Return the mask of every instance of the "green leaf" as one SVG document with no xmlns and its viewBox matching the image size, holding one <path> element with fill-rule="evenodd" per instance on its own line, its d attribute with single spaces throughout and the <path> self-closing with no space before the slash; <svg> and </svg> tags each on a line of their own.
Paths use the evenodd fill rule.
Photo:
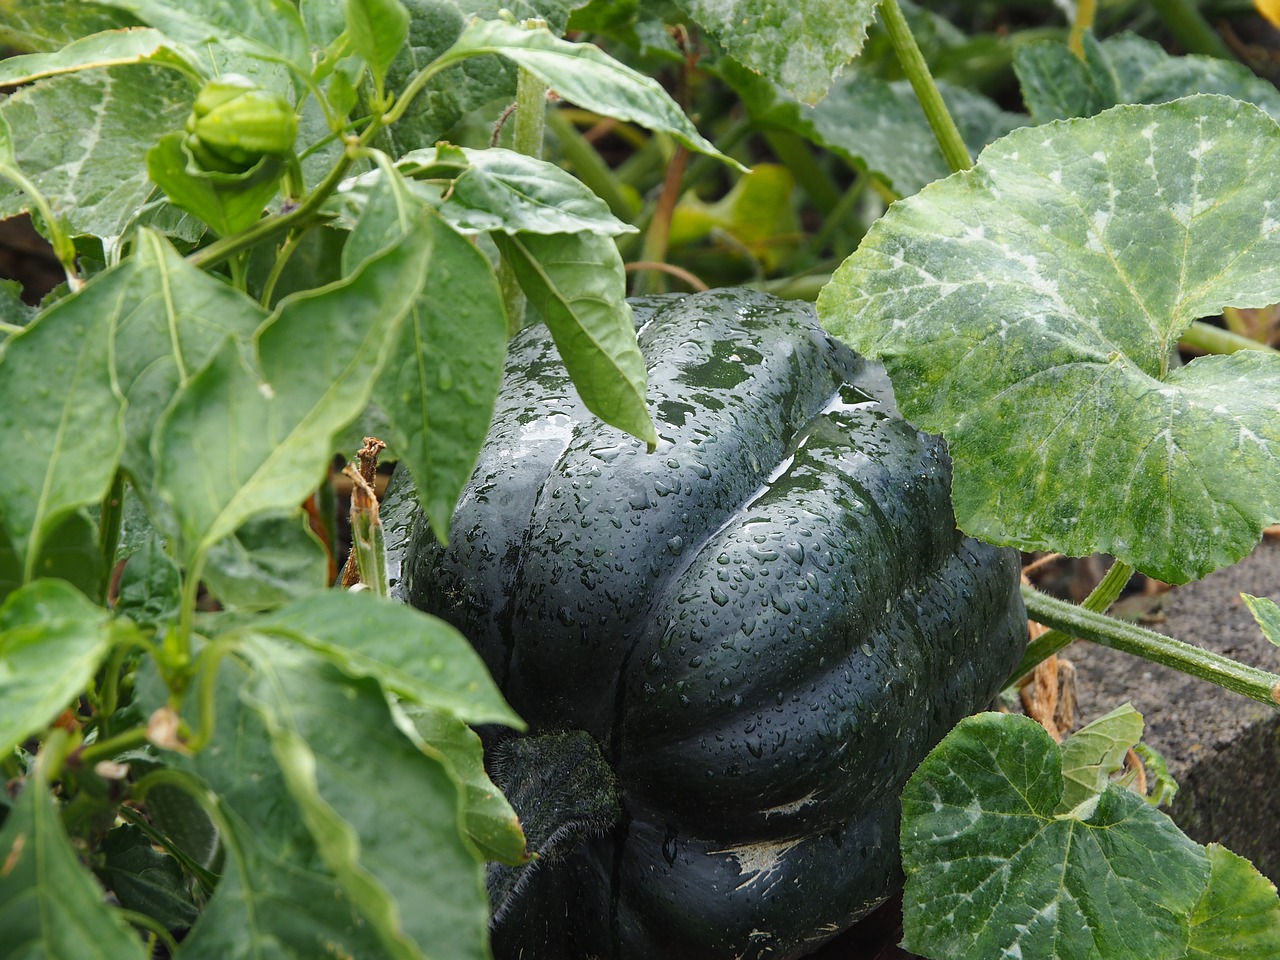
<svg viewBox="0 0 1280 960">
<path fill-rule="evenodd" d="M 408 153 L 396 163 L 403 174 L 417 179 L 448 180 L 435 191 L 439 213 L 457 229 L 465 233 L 492 232 L 549 234 L 587 232 L 607 237 L 637 232 L 637 228 L 614 217 L 607 205 L 578 180 L 552 163 L 501 148 L 477 150 L 446 145 Z"/>
<path fill-rule="evenodd" d="M 4 325 L 15 327 L 25 326 L 34 317 L 36 310 L 22 301 L 22 284 L 13 280 L 0 280 L 0 332 L 17 332 L 4 330 Z M 0 115 L 0 165 L 5 162 L 2 155 L 5 142 L 4 138 L 3 117 Z"/>
<path fill-rule="evenodd" d="M 259 376 L 230 340 L 176 398 L 158 428 L 154 446 L 158 463 L 157 486 L 174 516 L 169 523 L 189 563 L 258 514 L 295 508 L 322 477 L 334 434 L 359 415 L 368 402 L 375 379 L 420 288 L 430 249 L 420 236 L 413 234 L 367 263 L 353 277 L 283 301 L 255 338 Z"/>
<path fill-rule="evenodd" d="M 379 686 L 371 681 L 352 681 L 311 652 L 262 639 L 252 646 L 255 673 L 245 688 L 248 701 L 263 717 L 289 790 L 323 857 L 392 955 L 401 958 L 435 957 L 450 960 L 485 960 L 487 956 L 487 906 L 480 861 L 460 836 L 460 790 L 443 765 L 424 754 L 397 727 Z"/>
<path fill-rule="evenodd" d="M 657 81 L 625 66 L 590 44 L 573 43 L 559 39 L 545 29 L 527 29 L 500 21 L 472 20 L 455 43 L 444 55 L 447 59 L 461 59 L 485 53 L 499 54 L 513 61 L 545 82 L 564 99 L 601 115 L 636 123 L 650 130 L 667 133 L 692 150 L 713 156 L 744 171 L 740 164 L 723 154 L 704 138 Z"/>
<path fill-rule="evenodd" d="M 1083 37 L 1085 57 L 1080 59 L 1061 43 L 1020 44 L 1014 51 L 1014 65 L 1026 104 L 1037 124 L 1065 118 L 1090 116 L 1121 103 L 1160 103 L 1195 94 L 1221 94 L 1256 104 L 1280 121 L 1280 91 L 1242 65 L 1206 56 L 1170 56 L 1155 42 L 1127 33 L 1099 42 L 1090 32 Z"/>
<path fill-rule="evenodd" d="M 0 86 L 15 86 L 46 77 L 89 69 L 136 64 L 149 64 L 176 68 L 194 76 L 198 74 L 195 66 L 189 62 L 188 52 L 174 45 L 159 31 L 146 28 L 130 28 L 99 33 L 75 41 L 53 53 L 40 53 L 10 58 L 0 62 Z"/>
<path fill-rule="evenodd" d="M 288 0 L 188 0 L 180 4 L 167 0 L 112 0 L 112 5 L 130 13 L 174 40 L 201 49 L 212 62 L 211 74 L 241 72 L 263 81 L 263 63 L 286 63 L 305 73 L 310 74 L 310 51 L 305 27 L 296 5 Z"/>
<path fill-rule="evenodd" d="M 1019 130 L 986 149 L 976 166 L 893 206 L 823 291 L 817 307 L 825 325 L 861 352 L 884 360 L 904 414 L 923 429 L 945 434 L 954 460 L 953 499 L 960 528 L 989 541 L 1076 555 L 1105 551 L 1164 581 L 1181 583 L 1237 560 L 1255 544 L 1263 527 L 1280 517 L 1279 425 L 1280 359 L 1254 351 L 1201 358 L 1171 370 L 1169 354 L 1190 322 L 1228 306 L 1262 306 L 1280 299 L 1280 206 L 1273 196 L 1280 127 L 1258 108 L 1225 98 L 1204 96 L 1153 106 L 1121 106 L 1093 118 Z"/>
<path fill-rule="evenodd" d="M 501 378 L 507 339 L 505 309 L 493 270 L 484 254 L 433 213 L 424 219 L 434 249 L 422 290 L 373 395 L 389 419 L 391 444 L 415 478 L 419 499 L 440 541 L 447 542 L 450 520 L 459 494 L 470 477 L 487 432 Z M 426 202 L 399 173 L 379 178 L 365 200 L 361 218 L 344 251 L 344 268 L 358 261 L 413 223 L 421 231 Z"/>
<path fill-rule="evenodd" d="M 1039 724 L 1019 715 L 984 714 L 963 720 L 926 759 L 908 783 L 903 795 L 902 851 L 906 880 L 903 947 L 939 960 L 988 960 L 993 957 L 1051 957 L 1063 960 L 1181 960 L 1188 945 L 1188 917 L 1209 880 L 1209 862 L 1200 848 L 1139 796 L 1115 786 L 1107 787 L 1089 820 L 1055 816 L 1065 791 L 1058 748 Z"/>
<path fill-rule="evenodd" d="M 69 583 L 86 596 L 97 597 L 101 595 L 105 575 L 97 526 L 82 510 L 77 510 L 58 523 L 42 541 L 31 569 L 31 578 L 59 579 Z M 24 582 L 23 563 L 4 529 L 0 526 L 0 603 Z"/>
<path fill-rule="evenodd" d="M 171 931 L 190 928 L 198 912 L 187 886 L 188 881 L 177 859 L 155 848 L 147 835 L 135 825 L 125 824 L 110 831 L 100 847 L 102 862 L 98 870 L 99 875 L 116 896 L 122 907 L 154 918 Z"/>
<path fill-rule="evenodd" d="M 789 97 L 782 89 L 727 58 L 718 64 L 717 71 L 734 87 L 757 124 L 791 130 L 838 154 L 856 169 L 868 169 L 903 197 L 917 192 L 926 184 L 951 173 L 908 80 L 889 82 L 864 70 L 849 69 L 834 83 L 824 101 L 810 108 Z M 984 146 L 1027 122 L 1025 117 L 1002 110 L 988 97 L 940 81 L 938 87 L 971 153 L 976 155 Z"/>
<path fill-rule="evenodd" d="M 329 560 L 322 544 L 310 529 L 306 517 L 296 513 L 269 515 L 252 518 L 231 536 L 221 541 L 210 550 L 202 576 L 210 592 L 225 608 L 257 610 L 271 609 L 295 599 L 327 591 Z"/>
<path fill-rule="evenodd" d="M 1209 883 L 1191 918 L 1190 944 L 1185 960 L 1253 960 L 1280 956 L 1280 907 L 1275 886 L 1258 872 L 1250 862 L 1215 843 L 1207 847 L 1211 868 Z"/>
<path fill-rule="evenodd" d="M 19 166 L 74 233 L 114 239 L 125 232 L 144 204 L 156 197 L 155 187 L 147 180 L 145 157 L 147 150 L 164 135 L 181 128 L 191 108 L 194 92 L 176 71 L 141 65 L 111 68 L 48 78 L 17 91 L 0 105 L 0 114 L 9 123 Z M 0 182 L 0 220 L 31 210 L 28 198 L 9 184 Z"/>
<path fill-rule="evenodd" d="M 117 601 L 114 608 L 118 616 L 127 616 L 136 623 L 158 625 L 177 621 L 181 599 L 181 574 L 165 550 L 163 540 L 154 534 L 146 540 L 141 548 L 130 555 L 120 576 Z"/>
<path fill-rule="evenodd" d="M 57 303 L 0 345 L 0 447 L 19 454 L 21 467 L 10 470 L 0 489 L 0 523 L 6 530 L 25 581 L 32 578 L 45 542 L 75 509 L 102 501 L 111 485 L 124 441 L 122 401 L 112 379 L 110 341 L 112 307 L 133 280 L 137 268 L 129 264 L 95 277 L 80 292 Z"/>
<path fill-rule="evenodd" d="M 247 228 L 262 216 L 267 204 L 275 196 L 284 173 L 284 165 L 278 157 L 264 156 L 248 171 L 232 174 L 205 171 L 196 166 L 184 145 L 184 134 L 176 132 L 164 137 L 146 153 L 146 167 L 151 180 L 164 191 L 172 203 L 203 220 L 219 235 L 226 236 Z"/>
<path fill-rule="evenodd" d="M 1077 811 L 1078 806 L 1101 796 L 1108 784 L 1112 775 L 1122 769 L 1127 751 L 1139 742 L 1143 729 L 1143 717 L 1128 702 L 1093 721 L 1061 743 L 1062 772 L 1065 782 L 1063 797 L 1056 812 L 1060 815 L 1069 815 L 1086 820 L 1093 810 Z"/>
<path fill-rule="evenodd" d="M 11 593 L 0 609 L 0 755 L 5 755 L 31 735 L 42 730 L 86 688 L 113 645 L 113 634 L 110 612 L 93 603 L 68 584 L 57 580 L 37 580 Z"/>
<path fill-rule="evenodd" d="M 1258 624 L 1267 640 L 1280 647 L 1280 609 L 1274 602 L 1267 598 L 1262 598 L 1242 593 L 1241 597 Z"/>
<path fill-rule="evenodd" d="M 354 49 L 369 67 L 380 90 L 388 69 L 408 37 L 410 18 L 409 12 L 399 0 L 347 0 L 344 4 L 346 25 Z"/>
<path fill-rule="evenodd" d="M 868 28 L 875 18 L 876 0 L 853 0 L 836 4 L 824 0 L 676 0 L 696 22 L 719 40 L 731 55 L 757 73 L 761 73 L 805 103 L 815 104 L 825 95 L 838 71 L 861 52 Z"/>
<path fill-rule="evenodd" d="M 494 234 L 494 239 L 505 261 L 510 262 L 527 299 L 547 325 L 576 388 L 586 407 L 606 422 L 644 441 L 651 451 L 657 444 L 657 435 L 645 403 L 646 369 L 636 341 L 631 309 L 625 299 L 625 280 L 621 259 L 612 240 L 590 234 L 570 234 L 550 236 Z"/>
<path fill-rule="evenodd" d="M 150 499 L 155 471 L 151 448 L 153 430 L 175 395 L 214 355 L 229 338 L 245 344 L 267 315 L 256 303 L 221 280 L 189 264 L 168 241 L 152 231 L 142 230 L 137 235 L 133 253 L 124 266 L 133 276 L 110 305 L 114 339 L 115 372 L 118 387 L 126 399 L 125 444 L 121 465 L 132 475 L 139 489 Z"/>
<path fill-rule="evenodd" d="M 405 709 L 428 753 L 444 764 L 463 788 L 464 806 L 464 828 L 467 836 L 485 858 L 515 866 L 528 862 L 525 836 L 514 810 L 485 772 L 483 746 L 477 734 L 451 711 L 413 706 Z"/>
<path fill-rule="evenodd" d="M 182 945 L 181 960 L 262 960 L 267 956 L 284 960 L 314 960 L 318 955 L 347 956 L 364 960 L 384 960 L 388 955 L 320 857 L 297 806 L 291 799 L 258 712 L 243 704 L 238 691 L 250 678 L 247 666 L 229 656 L 219 665 L 213 744 L 234 744 L 235 749 L 208 749 L 184 761 L 217 794 L 213 809 L 226 862 L 214 893 Z"/>
<path fill-rule="evenodd" d="M 126 925 L 119 913 L 106 906 L 101 888 L 84 868 L 63 829 L 61 818 L 52 798 L 47 773 L 48 755 L 39 755 L 16 802 L 9 811 L 0 834 L 0 930 L 4 930 L 4 950 L 7 956 L 18 958 L 56 958 L 60 960 L 100 960 L 104 957 L 122 960 L 142 960 L 146 955 L 140 939 Z"/>
<path fill-rule="evenodd" d="M 349 591 L 327 591 L 323 594 L 291 604 L 253 623 L 254 631 L 287 638 L 318 652 L 354 678 L 372 677 L 390 692 L 413 704 L 449 711 L 470 723 L 499 723 L 523 729 L 523 723 L 504 700 L 483 663 L 465 638 L 450 624 L 400 603 Z"/>
<path fill-rule="evenodd" d="M 1147 802 L 1154 806 L 1171 806 L 1179 789 L 1179 785 L 1168 769 L 1168 765 L 1161 753 L 1146 743 L 1137 743 L 1134 748 L 1147 771 L 1148 783 Z"/>
<path fill-rule="evenodd" d="M 73 41 L 101 31 L 135 26 L 137 22 L 122 11 L 103 5 L 76 0 L 44 0 L 34 3 L 29 0 L 0 0 L 0 44 L 21 51 L 53 51 L 61 48 Z"/>
</svg>

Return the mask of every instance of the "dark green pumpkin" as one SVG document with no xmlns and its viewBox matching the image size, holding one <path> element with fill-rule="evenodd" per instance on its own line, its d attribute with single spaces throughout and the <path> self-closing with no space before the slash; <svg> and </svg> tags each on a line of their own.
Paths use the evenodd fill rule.
<svg viewBox="0 0 1280 960">
<path fill-rule="evenodd" d="M 958 534 L 949 502 L 949 463 L 942 441 L 918 432 L 897 415 L 884 371 L 824 335 L 809 306 L 739 289 L 637 303 L 652 409 L 661 441 L 656 453 L 595 419 L 580 404 L 544 328 L 527 329 L 514 340 L 491 434 L 453 520 L 450 548 L 441 549 L 418 516 L 399 563 L 400 595 L 457 625 L 472 641 L 532 733 L 585 731 L 566 752 L 550 737 L 524 752 L 496 744 L 497 772 L 537 842 L 562 830 L 535 866 L 507 875 L 493 938 L 497 957 L 532 960 L 796 958 L 850 925 L 891 894 L 898 883 L 898 794 L 911 771 L 956 721 L 986 704 L 1017 662 L 1027 637 L 1015 556 Z M 618 810 L 605 816 L 599 795 L 575 810 L 578 792 L 611 793 Z M 583 743 L 596 745 L 613 777 L 579 755 Z"/>
</svg>

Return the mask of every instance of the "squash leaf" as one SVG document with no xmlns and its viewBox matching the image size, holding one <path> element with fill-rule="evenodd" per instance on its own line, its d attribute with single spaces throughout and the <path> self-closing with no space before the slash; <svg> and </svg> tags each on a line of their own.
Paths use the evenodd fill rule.
<svg viewBox="0 0 1280 960">
<path fill-rule="evenodd" d="M 861 52 L 868 28 L 875 18 L 876 0 L 854 0 L 835 4 L 822 0 L 677 0 L 677 4 L 726 47 L 730 54 L 754 71 L 767 77 L 801 101 L 811 105 L 823 98 L 839 70 Z"/>
<path fill-rule="evenodd" d="M 1122 768 L 1126 752 L 1138 743 L 1143 731 L 1143 717 L 1128 703 L 1092 721 L 1061 743 L 1062 769 L 1065 782 L 1063 797 L 1057 810 L 1058 814 L 1069 814 L 1080 805 L 1101 796 L 1111 776 Z"/>
<path fill-rule="evenodd" d="M 1209 881 L 1210 865 L 1203 849 L 1139 796 L 1114 785 L 1106 787 L 1088 818 L 1058 814 L 1065 788 L 1060 751 L 1040 725 L 1025 717 L 988 713 L 963 720 L 922 763 L 903 793 L 902 851 L 906 876 L 904 947 L 939 960 L 987 960 L 996 956 L 1050 957 L 1061 960 L 1182 960 L 1189 944 L 1189 918 Z"/>
<path fill-rule="evenodd" d="M 1209 883 L 1191 918 L 1190 943 L 1185 960 L 1252 960 L 1280 956 L 1280 904 L 1274 884 L 1261 875 L 1251 863 L 1217 844 L 1207 846 L 1211 867 Z"/>
<path fill-rule="evenodd" d="M 1241 558 L 1280 514 L 1280 357 L 1253 351 L 1199 358 L 1180 368 L 1169 363 L 1177 338 L 1195 320 L 1230 306 L 1259 306 L 1280 300 L 1280 201 L 1276 200 L 1274 172 L 1280 159 L 1280 125 L 1253 105 L 1215 96 L 1199 96 L 1153 106 L 1121 106 L 1091 118 L 1021 129 L 988 147 L 975 166 L 893 206 L 823 291 L 818 304 L 824 325 L 862 352 L 883 359 L 905 415 L 923 429 L 946 434 L 954 460 L 953 498 L 960 528 L 989 541 L 1080 555 L 1103 550 L 1164 581 L 1183 583 Z"/>
</svg>

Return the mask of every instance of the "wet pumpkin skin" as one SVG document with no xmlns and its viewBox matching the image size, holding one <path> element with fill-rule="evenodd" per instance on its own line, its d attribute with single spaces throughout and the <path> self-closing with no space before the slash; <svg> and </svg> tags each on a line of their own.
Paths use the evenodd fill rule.
<svg viewBox="0 0 1280 960">
<path fill-rule="evenodd" d="M 798 957 L 868 913 L 898 885 L 898 795 L 909 773 L 957 720 L 987 704 L 1016 663 L 1026 638 L 1015 553 L 979 543 L 956 532 L 949 499 L 950 469 L 944 446 L 899 418 L 884 371 L 824 335 L 808 306 L 740 289 L 636 302 L 652 410 L 661 441 L 655 455 L 583 409 L 543 328 L 530 328 L 514 339 L 489 441 L 454 518 L 449 549 L 439 548 L 420 516 L 413 521 L 397 589 L 409 601 L 456 624 L 471 640 L 532 732 L 582 730 L 590 734 L 616 778 L 620 820 L 526 877 L 493 931 L 498 958 Z"/>
</svg>

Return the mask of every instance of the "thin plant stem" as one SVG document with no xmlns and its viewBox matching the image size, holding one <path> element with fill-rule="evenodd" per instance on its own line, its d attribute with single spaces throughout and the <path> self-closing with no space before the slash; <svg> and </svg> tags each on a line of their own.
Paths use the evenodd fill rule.
<svg viewBox="0 0 1280 960">
<path fill-rule="evenodd" d="M 1206 55 L 1228 60 L 1236 59 L 1224 39 L 1207 21 L 1194 0 L 1151 0 L 1151 4 L 1164 23 L 1189 53 Z"/>
<path fill-rule="evenodd" d="M 1128 653 L 1213 683 L 1273 707 L 1280 705 L 1280 676 L 1236 661 L 1222 655 L 1120 620 L 1056 599 L 1024 585 L 1022 591 L 1029 615 L 1038 622 L 1054 627 L 1062 632 Z"/>
<path fill-rule="evenodd" d="M 1280 353 L 1269 345 L 1234 332 L 1199 321 L 1194 321 L 1180 337 L 1180 342 L 1189 347 L 1211 354 L 1227 354 L 1242 350 L 1259 350 Z"/>
<path fill-rule="evenodd" d="M 122 522 L 124 493 L 124 476 L 122 471 L 117 470 L 111 486 L 101 505 L 99 521 L 99 561 L 105 574 L 98 600 L 105 604 L 112 579 L 111 573 L 115 564 L 115 559 Z"/>
<path fill-rule="evenodd" d="M 945 104 L 897 0 L 881 0 L 880 7 L 882 22 L 899 62 L 911 84 L 949 167 L 954 173 L 971 168 L 973 161 L 955 122 Z"/>
<path fill-rule="evenodd" d="M 1081 604 L 1082 608 L 1091 612 L 1103 613 L 1117 600 L 1132 577 L 1134 569 L 1131 565 L 1117 560 Z M 1037 665 L 1066 647 L 1075 639 L 1075 635 L 1056 629 L 1050 629 L 1029 644 L 1022 660 L 1012 676 L 1019 678 L 1031 672 Z"/>
<path fill-rule="evenodd" d="M 540 159 L 542 155 L 546 121 L 546 101 L 548 86 L 538 77 L 520 66 L 518 73 L 513 147 L 517 152 Z M 512 264 L 504 257 L 499 265 L 497 273 L 499 285 L 507 311 L 508 335 L 513 335 L 523 327 L 526 309 L 526 299 Z M 530 29 L 544 25 L 541 21 L 526 21 L 526 27 Z"/>
</svg>

